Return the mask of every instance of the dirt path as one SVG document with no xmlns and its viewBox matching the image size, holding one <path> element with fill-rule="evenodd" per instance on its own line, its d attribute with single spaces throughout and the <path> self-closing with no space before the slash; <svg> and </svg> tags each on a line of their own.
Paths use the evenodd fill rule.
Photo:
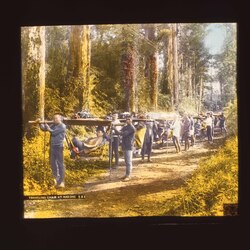
<svg viewBox="0 0 250 250">
<path fill-rule="evenodd" d="M 114 169 L 110 172 L 109 170 L 100 176 L 90 179 L 81 187 L 68 187 L 56 194 L 84 194 L 84 199 L 35 200 L 29 200 L 25 201 L 24 210 L 25 218 L 54 218 L 75 217 L 79 218 L 86 217 L 92 218 L 111 217 L 150 216 L 162 215 L 168 203 L 184 184 L 198 166 L 198 162 L 203 159 L 208 157 L 218 148 L 216 143 L 211 146 L 206 142 L 197 142 L 196 146 L 190 147 L 189 151 L 181 151 L 178 155 L 175 151 L 174 147 L 170 144 L 168 148 L 154 149 L 152 156 L 153 163 L 142 162 L 140 158 L 133 158 L 133 168 L 132 179 L 127 182 L 123 182 L 121 178 L 125 172 L 125 167 L 122 159 L 118 169 Z"/>
</svg>

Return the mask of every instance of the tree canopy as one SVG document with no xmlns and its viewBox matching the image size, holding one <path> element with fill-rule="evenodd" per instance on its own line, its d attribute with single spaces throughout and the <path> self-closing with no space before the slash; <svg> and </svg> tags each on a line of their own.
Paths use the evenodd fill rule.
<svg viewBox="0 0 250 250">
<path fill-rule="evenodd" d="M 48 119 L 56 112 L 68 117 L 78 111 L 87 110 L 96 116 L 101 116 L 114 111 L 142 112 L 159 111 L 176 111 L 201 112 L 206 109 L 215 110 L 221 110 L 236 98 L 236 59 L 237 55 L 236 32 L 236 25 L 231 23 L 221 24 L 226 30 L 222 51 L 214 55 L 210 53 L 204 42 L 206 37 L 208 24 L 204 23 L 156 24 L 125 24 L 27 27 L 23 27 L 21 33 L 23 108 L 24 123 L 43 115 Z M 216 81 L 220 88 L 215 99 L 214 85 Z M 216 73 L 211 75 L 211 67 Z M 45 49 L 45 57 L 41 54 Z M 41 90 L 45 84 L 45 92 Z M 44 76 L 44 80 L 40 77 Z"/>
</svg>

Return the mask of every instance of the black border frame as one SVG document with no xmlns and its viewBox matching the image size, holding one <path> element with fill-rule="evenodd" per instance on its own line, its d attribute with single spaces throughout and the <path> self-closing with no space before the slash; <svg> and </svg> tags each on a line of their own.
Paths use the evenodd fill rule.
<svg viewBox="0 0 250 250">
<path fill-rule="evenodd" d="M 113 232 L 117 237 L 119 232 L 129 230 L 145 232 L 146 235 L 154 231 L 161 232 L 169 236 L 174 236 L 174 231 L 191 234 L 194 232 L 202 238 L 201 232 L 205 228 L 215 239 L 223 234 L 225 239 L 238 235 L 242 236 L 245 234 L 241 230 L 242 226 L 247 225 L 249 217 L 249 170 L 247 164 L 249 160 L 247 149 L 249 122 L 247 116 L 248 111 L 247 76 L 246 72 L 247 58 L 246 53 L 249 42 L 247 35 L 247 16 L 245 12 L 246 7 L 238 2 L 218 1 L 211 1 L 205 2 L 201 1 L 163 2 L 165 1 L 143 2 L 136 5 L 128 1 L 121 2 L 99 1 L 49 1 L 45 0 L 40 2 L 32 1 L 22 1 L 15 3 L 7 2 L 6 9 L 7 19 L 2 20 L 4 40 L 3 74 L 4 78 L 1 86 L 3 95 L 2 99 L 3 117 L 8 118 L 3 124 L 4 143 L 6 162 L 3 166 L 4 189 L 2 188 L 3 196 L 2 200 L 4 204 L 8 204 L 2 215 L 4 228 L 7 235 L 4 239 L 13 244 L 24 244 L 32 249 L 34 242 L 40 242 L 40 246 L 57 246 L 53 239 L 61 239 L 58 244 L 62 247 L 72 243 L 68 237 L 82 239 L 86 236 L 90 237 L 94 234 L 110 236 Z M 21 194 L 22 186 L 22 147 L 21 128 L 22 124 L 21 105 L 21 96 L 20 27 L 24 26 L 43 25 L 105 24 L 112 23 L 161 23 L 164 22 L 236 22 L 238 27 L 237 79 L 239 143 L 239 216 L 225 217 L 158 217 L 139 218 L 91 219 L 86 218 L 82 219 L 69 218 L 61 219 L 22 219 L 22 198 Z M 62 240 L 62 235 L 68 235 Z M 15 235 L 16 241 L 12 240 Z M 13 147 L 13 142 L 17 143 Z"/>
</svg>

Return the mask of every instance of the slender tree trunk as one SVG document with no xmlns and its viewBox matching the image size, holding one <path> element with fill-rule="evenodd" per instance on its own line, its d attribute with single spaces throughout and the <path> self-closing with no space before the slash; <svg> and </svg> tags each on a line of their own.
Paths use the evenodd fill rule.
<svg viewBox="0 0 250 250">
<path fill-rule="evenodd" d="M 176 107 L 178 107 L 179 103 L 179 85 L 178 68 L 178 49 L 177 38 L 177 34 L 178 24 L 172 24 L 172 32 L 173 36 L 172 40 L 173 46 L 172 44 L 173 54 L 173 92 L 174 102 L 173 102 Z"/>
<path fill-rule="evenodd" d="M 194 106 L 195 110 L 197 107 L 197 89 L 196 78 L 194 74 L 193 77 L 192 84 L 193 86 L 192 85 L 193 92 L 192 96 L 193 94 Z"/>
<path fill-rule="evenodd" d="M 204 82 L 203 84 L 201 98 L 201 100 L 204 100 L 204 91 L 205 93 L 204 88 Z"/>
<path fill-rule="evenodd" d="M 81 48 L 80 43 L 81 45 L 81 40 L 82 26 L 77 26 L 79 25 L 75 26 L 72 26 L 71 29 L 69 43 L 69 59 L 68 68 L 67 70 L 68 78 L 72 76 L 74 77 L 78 77 L 80 72 L 80 62 Z"/>
<path fill-rule="evenodd" d="M 197 111 L 199 114 L 201 111 L 201 105 L 202 99 L 203 85 L 203 80 L 201 76 L 200 81 L 199 96 L 198 110 Z"/>
<path fill-rule="evenodd" d="M 28 62 L 27 64 L 28 58 L 27 56 L 28 52 L 28 45 L 29 33 L 28 35 L 29 28 L 27 27 L 25 27 L 21 29 L 21 56 L 22 74 L 22 109 L 24 121 L 25 124 L 27 122 L 26 117 L 25 111 L 26 97 L 26 90 L 25 92 L 27 81 L 27 70 Z"/>
<path fill-rule="evenodd" d="M 192 83 L 192 69 L 191 65 L 188 65 L 188 92 L 187 90 L 188 95 L 187 95 L 191 100 L 193 99 L 193 95 L 192 92 L 193 94 Z"/>
<path fill-rule="evenodd" d="M 128 50 L 123 52 L 121 59 L 122 73 L 122 83 L 124 87 L 125 93 L 125 98 L 126 104 L 125 108 L 127 112 L 134 112 L 135 110 L 135 95 L 134 76 L 134 57 L 132 51 Z"/>
<path fill-rule="evenodd" d="M 127 50 L 125 49 L 121 57 L 121 64 L 122 70 L 121 68 L 122 74 L 122 80 L 121 80 L 124 87 L 125 93 L 125 108 L 127 112 L 133 112 L 134 108 L 134 103 L 133 105 L 134 99 L 134 95 L 135 93 L 134 88 L 134 84 L 133 79 L 134 81 L 133 68 L 133 58 L 132 51 Z"/>
<path fill-rule="evenodd" d="M 41 40 L 40 45 L 38 49 L 39 57 L 40 61 L 39 76 L 39 117 L 43 120 L 44 120 L 45 114 L 44 115 L 45 105 L 45 26 L 41 26 L 40 28 L 39 26 L 40 40 Z"/>
<path fill-rule="evenodd" d="M 150 74 L 151 90 L 151 97 L 152 105 L 154 110 L 157 110 L 158 96 L 158 88 L 157 84 L 158 80 L 158 75 L 157 70 L 158 66 L 157 59 L 156 55 L 151 55 L 150 60 L 151 70 Z"/>
<path fill-rule="evenodd" d="M 163 50 L 163 58 L 162 62 L 164 66 L 164 68 L 162 70 L 162 82 L 161 93 L 164 94 L 169 94 L 170 90 L 169 91 L 168 74 L 168 64 L 167 66 L 168 60 L 168 37 L 165 37 L 163 43 L 164 41 Z"/>
<path fill-rule="evenodd" d="M 192 84 L 191 82 L 192 86 L 192 98 L 194 101 L 196 106 L 196 75 L 195 77 L 196 72 L 196 68 L 194 67 L 192 71 L 192 75 L 191 80 L 192 78 Z"/>
<path fill-rule="evenodd" d="M 139 82 L 140 82 L 139 71 L 140 64 L 139 57 L 139 51 L 138 47 L 139 43 L 139 26 L 137 25 L 133 27 L 136 32 L 134 36 L 134 76 L 134 81 L 133 79 L 134 85 L 135 94 L 134 101 L 134 112 L 138 113 L 139 111 L 139 87 L 140 89 Z"/>
<path fill-rule="evenodd" d="M 224 100 L 223 89 L 223 85 L 222 81 L 219 81 L 220 85 L 220 99 L 223 106 L 224 106 Z"/>
<path fill-rule="evenodd" d="M 188 62 L 185 62 L 185 72 L 184 76 L 185 76 L 184 80 L 185 80 L 184 84 L 185 92 L 185 97 L 188 97 L 189 95 L 189 67 Z"/>
<path fill-rule="evenodd" d="M 134 108 L 134 112 L 138 112 L 139 110 L 139 88 L 138 84 L 139 80 L 138 78 L 139 72 L 139 59 L 137 53 L 137 51 L 135 51 L 136 55 L 134 61 L 134 71 L 135 69 L 134 77 L 134 81 L 133 79 L 135 92 L 134 103 L 135 101 Z"/>
<path fill-rule="evenodd" d="M 83 86 L 84 84 L 83 93 L 83 105 L 82 103 L 83 108 L 88 110 L 90 109 L 91 99 L 91 92 L 90 73 L 90 59 L 91 55 L 90 32 L 89 26 L 85 25 L 87 26 L 83 26 L 82 38 L 81 42 L 81 53 L 82 51 L 81 58 L 81 73 L 83 76 Z"/>
<path fill-rule="evenodd" d="M 149 44 L 148 49 L 148 53 L 146 61 L 145 70 L 146 68 L 147 72 L 144 76 L 148 77 L 150 88 L 150 95 L 151 109 L 156 110 L 157 110 L 158 104 L 158 68 L 157 53 L 158 53 L 157 49 L 156 36 L 156 32 L 155 25 L 149 24 L 144 26 L 145 28 L 145 36 L 147 40 L 148 38 Z"/>
<path fill-rule="evenodd" d="M 171 96 L 171 105 L 173 108 L 174 104 L 174 88 L 173 77 L 174 79 L 173 72 L 173 35 L 172 30 L 170 34 L 169 33 L 168 50 L 168 59 L 167 63 L 168 81 L 168 85 L 170 90 Z"/>
<path fill-rule="evenodd" d="M 211 81 L 211 87 L 210 98 L 211 104 L 213 101 L 213 83 Z"/>
<path fill-rule="evenodd" d="M 179 73 L 179 81 L 180 79 L 179 86 L 179 99 L 181 99 L 182 98 L 184 94 L 183 91 L 184 75 L 184 71 L 183 58 L 183 54 L 180 54 Z"/>
</svg>

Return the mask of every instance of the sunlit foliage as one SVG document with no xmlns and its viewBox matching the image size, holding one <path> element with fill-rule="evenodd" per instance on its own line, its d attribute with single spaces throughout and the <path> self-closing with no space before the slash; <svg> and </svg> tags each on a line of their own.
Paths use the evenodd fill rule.
<svg viewBox="0 0 250 250">
<path fill-rule="evenodd" d="M 236 136 L 227 141 L 225 145 L 218 150 L 218 152 L 206 160 L 201 162 L 199 168 L 193 174 L 192 178 L 186 181 L 185 187 L 181 189 L 180 194 L 174 198 L 170 208 L 166 210 L 165 215 L 197 216 L 219 216 L 223 215 L 223 205 L 229 203 L 238 203 L 238 140 Z"/>
</svg>

